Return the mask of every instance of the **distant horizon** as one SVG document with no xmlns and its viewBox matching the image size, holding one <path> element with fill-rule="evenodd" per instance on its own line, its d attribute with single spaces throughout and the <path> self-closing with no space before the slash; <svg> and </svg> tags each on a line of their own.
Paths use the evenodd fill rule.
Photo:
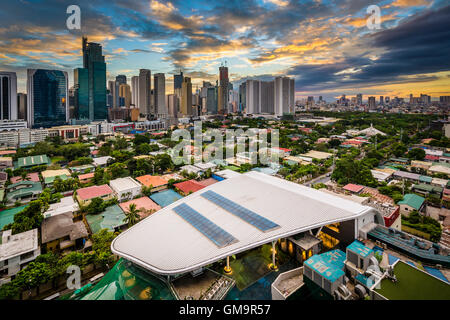
<svg viewBox="0 0 450 320">
<path fill-rule="evenodd" d="M 36 2 L 22 2 L 10 1 L 4 4 L 0 13 L 0 71 L 16 71 L 18 80 L 18 92 L 26 93 L 26 69 L 54 69 L 68 72 L 69 87 L 73 85 L 73 69 L 82 67 L 81 36 L 87 36 L 89 42 L 101 43 L 107 64 L 107 81 L 122 73 L 129 79 L 139 73 L 139 69 L 150 69 L 153 73 L 175 74 L 181 70 L 192 79 L 194 91 L 204 81 L 216 82 L 219 66 L 226 63 L 235 91 L 240 83 L 248 79 L 268 80 L 282 75 L 296 79 L 296 100 L 309 96 L 322 96 L 324 100 L 331 101 L 344 94 L 350 97 L 360 93 L 366 96 L 383 96 L 408 98 L 410 93 L 416 97 L 426 93 L 435 101 L 441 96 L 450 96 L 450 5 L 444 0 L 415 0 L 349 1 L 338 4 L 328 1 L 249 0 L 244 2 L 194 1 L 170 1 L 144 0 L 129 2 L 121 0 L 98 0 L 94 4 L 87 0 L 69 1 L 44 0 Z M 81 12 L 81 30 L 69 30 L 66 25 L 68 5 L 78 5 Z M 380 29 L 370 30 L 366 24 L 369 17 L 367 10 L 370 5 L 378 5 L 381 13 Z M 173 94 L 173 77 L 166 78 L 166 94 Z"/>
</svg>

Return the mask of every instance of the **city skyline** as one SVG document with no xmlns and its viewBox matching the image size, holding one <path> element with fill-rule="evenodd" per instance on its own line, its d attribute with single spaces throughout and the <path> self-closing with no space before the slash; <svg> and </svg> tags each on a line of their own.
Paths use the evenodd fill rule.
<svg viewBox="0 0 450 320">
<path fill-rule="evenodd" d="M 98 1 L 94 5 L 86 1 L 76 1 L 81 10 L 81 30 L 67 30 L 66 25 L 68 1 L 50 1 L 8 2 L 0 14 L 0 70 L 17 72 L 18 92 L 26 92 L 26 69 L 54 69 L 69 72 L 69 86 L 73 85 L 73 70 L 82 66 L 80 42 L 82 34 L 103 46 L 107 69 L 107 80 L 114 80 L 117 75 L 137 76 L 140 69 L 150 69 L 153 74 L 166 73 L 166 93 L 171 95 L 173 87 L 173 75 L 182 70 L 186 76 L 192 78 L 192 88 L 201 87 L 202 81 L 215 82 L 219 77 L 218 68 L 226 63 L 235 91 L 241 82 L 248 79 L 271 80 L 279 75 L 295 78 L 296 99 L 319 95 L 330 102 L 344 93 L 351 97 L 361 92 L 364 96 L 397 96 L 407 98 L 411 92 L 415 97 L 425 93 L 435 98 L 450 94 L 450 39 L 449 34 L 450 8 L 445 1 L 410 0 L 370 1 L 349 1 L 336 3 L 332 1 L 300 1 L 268 0 L 224 3 L 197 1 L 186 3 L 181 2 L 137 1 L 131 4 L 122 0 Z M 368 30 L 366 8 L 375 3 L 381 8 L 381 30 Z M 42 18 L 51 15 L 51 19 Z"/>
</svg>

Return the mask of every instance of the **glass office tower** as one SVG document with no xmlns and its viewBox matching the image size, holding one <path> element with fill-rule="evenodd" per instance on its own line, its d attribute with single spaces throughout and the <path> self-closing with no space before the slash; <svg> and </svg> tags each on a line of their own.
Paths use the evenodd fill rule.
<svg viewBox="0 0 450 320">
<path fill-rule="evenodd" d="M 68 118 L 68 76 L 66 72 L 55 70 L 32 69 L 28 69 L 28 79 L 27 83 L 28 91 L 28 123 L 30 128 L 49 127 L 67 124 Z"/>
<path fill-rule="evenodd" d="M 83 68 L 74 69 L 74 79 L 75 87 L 78 88 L 78 98 L 79 104 L 74 108 L 76 109 L 75 113 L 78 120 L 85 120 L 87 119 L 91 121 L 98 120 L 103 120 L 107 119 L 106 82 L 106 65 L 104 57 L 102 54 L 102 45 L 95 43 L 87 42 L 87 38 L 83 37 L 82 40 L 83 62 Z M 86 95 L 87 97 L 87 105 L 86 102 Z"/>
</svg>

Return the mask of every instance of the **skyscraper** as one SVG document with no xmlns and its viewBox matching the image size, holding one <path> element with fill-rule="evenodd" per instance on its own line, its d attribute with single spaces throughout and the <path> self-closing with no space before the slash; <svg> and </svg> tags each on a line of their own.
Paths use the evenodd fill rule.
<svg viewBox="0 0 450 320">
<path fill-rule="evenodd" d="M 130 108 L 131 102 L 131 90 L 129 85 L 127 84 L 120 84 L 119 87 L 119 97 L 124 99 L 124 105 L 126 108 Z"/>
<path fill-rule="evenodd" d="M 360 92 L 358 95 L 357 93 L 356 100 L 357 105 L 362 105 L 362 95 Z"/>
<path fill-rule="evenodd" d="M 239 106 L 240 104 L 239 110 L 240 112 L 244 112 L 246 108 L 246 82 L 243 82 L 239 87 Z"/>
<path fill-rule="evenodd" d="M 256 114 L 260 113 L 260 96 L 259 89 L 260 91 L 259 81 L 257 80 L 247 80 L 246 83 L 246 113 L 249 114 Z"/>
<path fill-rule="evenodd" d="M 119 82 L 112 80 L 110 81 L 108 81 L 108 89 L 112 97 L 112 104 L 108 105 L 113 108 L 117 108 L 120 106 L 119 93 Z"/>
<path fill-rule="evenodd" d="M 177 90 L 181 90 L 183 79 L 183 71 L 182 73 L 181 70 L 179 75 L 175 74 L 174 77 L 174 93 L 177 94 Z"/>
<path fill-rule="evenodd" d="M 139 102 L 139 76 L 133 76 L 131 79 L 131 89 L 132 95 L 131 104 L 138 108 Z"/>
<path fill-rule="evenodd" d="M 259 101 L 260 105 L 259 109 L 260 113 L 267 113 L 271 114 L 274 113 L 274 81 L 260 81 L 259 84 L 260 87 L 259 92 L 260 96 Z"/>
<path fill-rule="evenodd" d="M 63 72 L 58 70 L 27 69 L 27 96 L 28 100 L 27 105 L 28 108 L 27 113 L 28 117 L 27 121 L 30 128 L 47 127 L 62 125 L 68 122 L 69 118 L 68 103 L 68 77 L 67 72 Z"/>
<path fill-rule="evenodd" d="M 78 95 L 80 95 L 77 100 L 81 100 L 85 99 L 86 93 L 84 88 L 88 88 L 87 97 L 88 95 L 88 106 L 87 111 L 82 104 L 78 106 L 82 110 L 75 111 L 79 119 L 100 120 L 107 119 L 106 96 L 106 65 L 104 56 L 102 54 L 102 46 L 96 43 L 88 42 L 86 37 L 82 37 L 83 69 L 87 69 L 87 85 L 85 74 L 79 71 L 78 82 L 74 82 L 76 87 L 78 84 Z"/>
<path fill-rule="evenodd" d="M 379 103 L 380 105 L 384 105 L 384 98 L 385 97 L 381 96 L 379 98 Z"/>
<path fill-rule="evenodd" d="M 376 103 L 375 98 L 374 96 L 370 96 L 369 98 L 368 96 L 368 103 L 369 109 L 375 109 L 376 107 Z"/>
<path fill-rule="evenodd" d="M 15 72 L 0 72 L 0 119 L 5 120 L 16 120 L 18 111 L 17 106 L 17 77 Z"/>
<path fill-rule="evenodd" d="M 167 110 L 165 98 L 166 94 L 165 93 L 165 77 L 164 73 L 158 73 L 154 75 L 154 102 L 155 114 L 156 114 L 158 118 L 163 118 L 167 117 L 168 112 Z"/>
<path fill-rule="evenodd" d="M 295 105 L 295 80 L 288 77 L 276 77 L 274 83 L 274 111 L 275 115 L 280 116 L 284 114 L 293 113 Z"/>
<path fill-rule="evenodd" d="M 189 116 L 192 115 L 192 87 L 191 78 L 189 77 L 184 77 L 182 84 L 181 92 L 181 96 L 180 113 L 185 116 Z"/>
<path fill-rule="evenodd" d="M 148 115 L 150 114 L 151 102 L 151 71 L 147 69 L 140 69 L 139 80 L 139 93 L 138 97 L 139 101 L 138 106 L 141 114 Z"/>
<path fill-rule="evenodd" d="M 116 75 L 116 80 L 119 84 L 119 86 L 123 84 L 127 84 L 127 77 L 124 75 L 118 75 L 117 77 Z"/>
<path fill-rule="evenodd" d="M 219 96 L 220 94 L 218 101 L 219 102 L 218 107 L 218 113 L 222 114 L 227 112 L 228 100 L 229 95 L 228 94 L 229 88 L 228 67 L 224 66 L 220 66 L 222 67 L 219 67 Z"/>
<path fill-rule="evenodd" d="M 27 120 L 27 95 L 24 93 L 18 93 L 17 97 L 18 107 L 18 119 Z"/>
<path fill-rule="evenodd" d="M 83 119 L 90 119 L 89 116 L 90 112 L 89 111 L 89 72 L 87 68 L 78 68 L 74 70 L 74 114 L 75 118 L 80 120 Z"/>
</svg>

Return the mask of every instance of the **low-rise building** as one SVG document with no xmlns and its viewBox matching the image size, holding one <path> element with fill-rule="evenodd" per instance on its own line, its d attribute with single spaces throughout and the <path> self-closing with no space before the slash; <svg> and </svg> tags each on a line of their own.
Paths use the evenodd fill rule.
<svg viewBox="0 0 450 320">
<path fill-rule="evenodd" d="M 160 176 L 144 175 L 145 176 L 136 177 L 136 178 L 140 183 L 146 187 L 151 188 L 151 192 L 155 192 L 166 189 L 168 185 L 168 180 Z"/>
<path fill-rule="evenodd" d="M 193 193 L 202 189 L 206 187 L 204 186 L 195 180 L 189 180 L 187 181 L 186 181 L 174 184 L 174 186 L 180 193 L 184 195 L 188 195 L 191 193 Z"/>
<path fill-rule="evenodd" d="M 35 155 L 37 156 L 33 156 L 23 157 L 19 158 L 15 167 L 18 168 L 24 168 L 26 169 L 41 165 L 47 165 L 51 164 L 51 160 L 49 159 L 47 155 Z"/>
<path fill-rule="evenodd" d="M 119 205 L 122 210 L 126 213 L 130 212 L 129 211 L 129 208 L 131 204 L 135 204 L 137 209 L 140 211 L 138 213 L 141 218 L 142 219 L 147 217 L 157 211 L 161 209 L 162 208 L 148 197 L 142 197 L 140 198 L 135 199 L 125 202 L 124 202 Z"/>
<path fill-rule="evenodd" d="M 88 233 L 83 221 L 73 222 L 73 215 L 70 211 L 66 213 L 60 214 L 44 219 L 41 226 L 41 242 L 43 247 L 48 251 L 56 252 L 61 250 L 80 249 L 84 247 L 85 241 L 88 236 Z"/>
<path fill-rule="evenodd" d="M 410 213 L 415 210 L 419 212 L 423 210 L 424 206 L 425 200 L 424 198 L 415 194 L 405 194 L 403 200 L 399 201 L 398 204 L 400 207 L 400 213 L 405 216 L 409 216 Z"/>
<path fill-rule="evenodd" d="M 93 165 L 96 167 L 106 167 L 108 162 L 108 160 L 113 159 L 111 156 L 105 156 L 101 157 L 98 157 L 93 159 Z"/>
<path fill-rule="evenodd" d="M 13 168 L 13 159 L 12 157 L 4 156 L 2 157 L 0 157 L 0 169 L 4 170 L 5 169 L 9 168 Z"/>
<path fill-rule="evenodd" d="M 129 200 L 132 199 L 141 193 L 141 184 L 140 184 L 132 178 L 130 177 L 126 177 L 124 178 L 120 178 L 113 180 L 111 180 L 109 184 L 112 189 L 113 189 L 119 201 Z"/>
<path fill-rule="evenodd" d="M 50 186 L 53 185 L 54 180 L 58 177 L 62 180 L 66 180 L 71 177 L 71 172 L 67 169 L 61 169 L 57 170 L 46 170 L 41 172 L 42 177 L 46 186 Z"/>
<path fill-rule="evenodd" d="M 80 209 L 78 203 L 70 196 L 68 197 L 61 198 L 60 202 L 54 203 L 49 205 L 49 209 L 45 212 L 44 213 L 44 219 L 45 219 L 56 216 L 61 214 L 70 213 L 76 214 L 79 210 Z"/>
<path fill-rule="evenodd" d="M 38 198 L 40 193 L 42 193 L 42 186 L 40 182 L 26 181 L 22 181 L 17 183 L 9 185 L 6 189 L 7 189 L 7 193 L 6 198 L 8 203 L 13 203 L 17 201 L 24 203 L 34 200 Z"/>
<path fill-rule="evenodd" d="M 104 185 L 97 186 L 93 186 L 79 189 L 76 192 L 76 198 L 78 201 L 80 205 L 84 206 L 89 205 L 93 198 L 100 198 L 105 201 L 106 201 L 110 200 L 114 198 L 114 192 L 108 185 L 104 184 Z"/>
<path fill-rule="evenodd" d="M 34 260 L 38 256 L 40 255 L 40 248 L 38 242 L 38 229 L 33 229 L 28 231 L 13 235 L 12 234 L 12 230 L 7 230 L 0 233 L 0 287 L 2 283 L 2 277 L 10 277 L 15 275 L 28 263 Z"/>
<path fill-rule="evenodd" d="M 90 183 L 94 177 L 95 173 L 93 172 L 89 172 L 91 173 L 82 174 L 78 175 L 79 182 L 83 184 Z"/>
</svg>

